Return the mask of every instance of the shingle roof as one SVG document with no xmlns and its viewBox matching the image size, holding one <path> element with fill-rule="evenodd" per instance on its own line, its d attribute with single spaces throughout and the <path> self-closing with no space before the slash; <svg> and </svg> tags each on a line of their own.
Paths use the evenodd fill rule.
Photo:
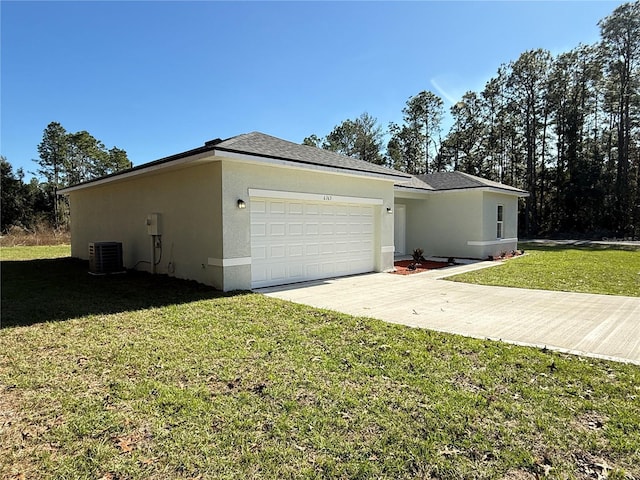
<svg viewBox="0 0 640 480">
<path fill-rule="evenodd" d="M 482 188 L 493 188 L 521 195 L 529 195 L 526 191 L 504 184 L 461 172 L 457 171 L 453 172 L 440 172 L 416 176 L 419 180 L 427 184 L 437 191 L 454 190 Z"/>
<path fill-rule="evenodd" d="M 280 160 L 296 163 L 334 168 L 339 170 L 359 172 L 380 175 L 395 179 L 397 187 L 426 191 L 441 191 L 480 188 L 493 188 L 524 196 L 529 195 L 526 191 L 461 172 L 441 172 L 425 175 L 414 176 L 379 165 L 356 159 L 316 147 L 298 144 L 258 132 L 253 132 L 236 136 L 223 140 L 218 139 L 206 142 L 204 146 L 157 160 L 66 188 L 59 193 L 92 183 L 108 181 L 113 178 L 165 164 L 195 155 L 218 151 L 223 155 L 227 152 Z"/>
<path fill-rule="evenodd" d="M 309 164 L 335 168 L 339 169 L 378 174 L 409 180 L 411 175 L 368 162 L 356 159 L 316 147 L 298 144 L 258 132 L 239 135 L 225 140 L 211 142 L 216 150 L 248 154 L 263 157 L 284 160 L 302 164 Z"/>
<path fill-rule="evenodd" d="M 422 180 L 415 176 L 411 176 L 411 178 L 404 181 L 400 181 L 396 182 L 395 186 L 398 187 L 413 189 L 422 190 L 426 190 L 431 191 L 436 190 L 432 186 L 426 183 Z"/>
</svg>

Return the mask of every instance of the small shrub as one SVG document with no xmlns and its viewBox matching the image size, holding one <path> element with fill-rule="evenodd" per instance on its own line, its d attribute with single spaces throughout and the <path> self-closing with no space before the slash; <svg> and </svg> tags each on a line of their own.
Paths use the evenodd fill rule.
<svg viewBox="0 0 640 480">
<path fill-rule="evenodd" d="M 8 228 L 7 233 L 0 236 L 0 246 L 5 247 L 22 246 L 57 245 L 70 244 L 70 232 L 67 228 L 55 229 L 45 222 L 41 222 L 29 229 L 19 226 L 12 226 Z"/>
<path fill-rule="evenodd" d="M 425 261 L 424 257 L 423 256 L 424 251 L 420 248 L 415 248 L 412 254 L 412 257 L 415 263 L 416 262 Z"/>
</svg>

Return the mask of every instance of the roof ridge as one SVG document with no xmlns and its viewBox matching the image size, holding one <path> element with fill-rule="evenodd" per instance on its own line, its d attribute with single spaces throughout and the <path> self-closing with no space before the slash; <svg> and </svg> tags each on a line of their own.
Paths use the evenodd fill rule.
<svg viewBox="0 0 640 480">
<path fill-rule="evenodd" d="M 235 143 L 241 139 L 255 133 L 260 133 L 258 132 L 252 132 L 248 133 L 244 133 L 232 136 L 224 139 L 217 143 L 221 143 L 230 142 L 231 144 Z"/>
<path fill-rule="evenodd" d="M 513 188 L 517 188 L 499 181 L 496 181 L 489 179 L 477 176 L 464 172 L 458 172 L 461 174 L 471 178 L 471 179 L 475 180 L 483 185 L 490 186 L 508 187 Z"/>
<path fill-rule="evenodd" d="M 470 174 L 466 172 L 459 171 L 458 169 L 451 173 L 455 173 L 463 176 L 471 180 L 477 184 L 482 185 L 487 185 L 487 179 Z"/>
</svg>

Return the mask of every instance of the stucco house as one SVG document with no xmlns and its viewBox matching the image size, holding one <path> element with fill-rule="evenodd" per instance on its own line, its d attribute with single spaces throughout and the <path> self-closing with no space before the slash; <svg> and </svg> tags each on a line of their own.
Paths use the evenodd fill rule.
<svg viewBox="0 0 640 480">
<path fill-rule="evenodd" d="M 124 266 L 195 280 L 225 291 L 253 288 L 374 271 L 387 271 L 393 268 L 394 256 L 422 248 L 426 255 L 467 258 L 481 258 L 517 248 L 517 222 L 518 198 L 528 195 L 525 191 L 458 172 L 440 173 L 418 177 L 313 147 L 296 144 L 254 131 L 227 139 L 206 142 L 204 146 L 61 190 L 70 200 L 72 257 L 89 259 L 89 245 L 98 242 L 121 242 Z"/>
</svg>

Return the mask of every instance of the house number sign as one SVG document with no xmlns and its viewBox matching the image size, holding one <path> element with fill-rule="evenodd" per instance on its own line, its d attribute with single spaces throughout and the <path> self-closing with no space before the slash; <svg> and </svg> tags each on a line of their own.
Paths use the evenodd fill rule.
<svg viewBox="0 0 640 480">
<path fill-rule="evenodd" d="M 332 196 L 330 195 L 324 195 L 323 198 L 323 200 L 327 201 L 331 201 L 332 200 Z"/>
</svg>

